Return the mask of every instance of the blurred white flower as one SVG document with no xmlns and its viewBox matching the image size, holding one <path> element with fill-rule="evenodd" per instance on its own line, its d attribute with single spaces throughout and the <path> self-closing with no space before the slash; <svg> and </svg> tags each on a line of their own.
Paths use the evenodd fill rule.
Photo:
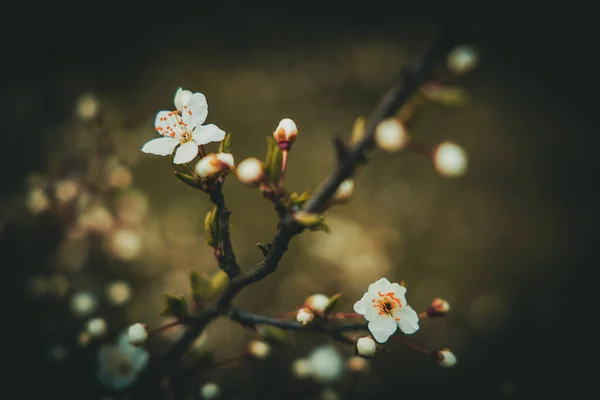
<svg viewBox="0 0 600 400">
<path fill-rule="evenodd" d="M 127 331 L 129 343 L 135 346 L 140 346 L 145 343 L 148 337 L 148 332 L 145 326 L 141 323 L 137 323 L 130 326 Z"/>
<path fill-rule="evenodd" d="M 309 360 L 304 358 L 297 358 L 292 364 L 292 372 L 297 378 L 302 379 L 307 377 L 311 375 L 311 365 Z"/>
<path fill-rule="evenodd" d="M 122 280 L 119 280 L 108 283 L 105 288 L 105 294 L 107 298 L 111 304 L 116 306 L 120 306 L 128 302 L 131 297 L 131 289 L 130 285 L 126 282 Z"/>
<path fill-rule="evenodd" d="M 455 356 L 449 349 L 445 348 L 444 349 L 437 351 L 434 355 L 436 359 L 436 360 L 440 366 L 448 368 L 455 366 L 457 360 Z"/>
<path fill-rule="evenodd" d="M 136 258 L 139 254 L 142 248 L 142 239 L 138 233 L 132 230 L 122 228 L 124 229 L 119 229 L 113 232 L 109 240 L 109 247 L 113 255 L 123 260 L 130 261 Z"/>
<path fill-rule="evenodd" d="M 373 357 L 376 352 L 376 343 L 371 337 L 367 336 L 358 339 L 356 344 L 357 350 L 359 355 L 363 357 Z"/>
<path fill-rule="evenodd" d="M 98 204 L 92 205 L 85 210 L 78 220 L 79 227 L 85 231 L 89 231 L 101 233 L 106 233 L 111 230 L 114 225 L 114 219 L 113 215 L 105 206 Z"/>
<path fill-rule="evenodd" d="M 64 179 L 54 183 L 54 194 L 56 198 L 59 203 L 67 203 L 75 199 L 75 198 L 79 192 L 80 188 L 79 184 L 75 180 L 71 179 Z"/>
<path fill-rule="evenodd" d="M 369 364 L 369 362 L 366 358 L 359 356 L 353 356 L 348 359 L 346 363 L 347 366 L 350 371 L 357 373 L 365 372 L 368 368 Z"/>
<path fill-rule="evenodd" d="M 401 122 L 396 118 L 388 118 L 379 123 L 375 132 L 375 140 L 377 145 L 383 150 L 389 152 L 394 152 L 405 148 L 409 141 L 409 138 L 405 128 Z"/>
<path fill-rule="evenodd" d="M 104 345 L 99 349 L 98 356 L 98 365 L 97 378 L 103 384 L 115 390 L 123 390 L 132 384 L 137 376 L 146 366 L 149 360 L 149 352 L 142 347 L 137 347 L 129 344 L 127 330 L 118 337 L 117 343 L 108 345 Z"/>
<path fill-rule="evenodd" d="M 176 93 L 174 100 L 176 111 L 159 111 L 155 120 L 155 130 L 164 137 L 151 140 L 142 147 L 142 152 L 164 156 L 172 154 L 177 146 L 173 163 L 178 164 L 187 163 L 193 160 L 198 154 L 198 146 L 223 140 L 225 136 L 225 132 L 213 124 L 203 125 L 208 115 L 208 108 L 206 97 L 201 93 L 195 93 L 179 88 Z"/>
<path fill-rule="evenodd" d="M 440 175 L 452 178 L 462 176 L 466 171 L 468 163 L 467 155 L 464 149 L 455 143 L 449 142 L 443 142 L 436 147 L 433 156 L 433 161 L 435 169 Z"/>
<path fill-rule="evenodd" d="M 217 398 L 220 394 L 220 390 L 219 386 L 215 383 L 211 382 L 207 382 L 201 387 L 200 391 L 200 395 L 201 395 L 203 399 L 209 400 Z"/>
<path fill-rule="evenodd" d="M 88 321 L 86 325 L 86 330 L 94 337 L 99 337 L 103 336 L 106 332 L 106 328 L 107 329 L 105 320 L 101 318 L 93 318 Z"/>
<path fill-rule="evenodd" d="M 368 290 L 359 301 L 355 303 L 354 308 L 355 312 L 364 315 L 365 319 L 369 322 L 368 327 L 375 339 L 381 343 L 385 342 L 396 330 L 399 327 L 401 331 L 407 334 L 411 334 L 415 332 L 419 329 L 419 318 L 417 314 L 407 303 L 405 296 L 406 288 L 396 283 L 390 283 L 386 278 L 382 278 L 374 283 L 369 285 Z"/>
<path fill-rule="evenodd" d="M 477 66 L 479 59 L 477 52 L 473 47 L 466 45 L 460 45 L 451 50 L 448 55 L 447 62 L 447 66 L 450 71 L 456 74 L 463 74 L 469 72 Z"/>
<path fill-rule="evenodd" d="M 324 345 L 316 348 L 309 354 L 308 359 L 310 366 L 311 375 L 316 379 L 322 382 L 332 382 L 337 380 L 342 376 L 344 369 L 344 363 L 342 357 L 335 348 L 329 345 Z"/>
<path fill-rule="evenodd" d="M 303 325 L 305 325 L 311 322 L 314 318 L 314 313 L 308 308 L 302 308 L 297 312 L 296 319 L 296 320 L 302 324 Z"/>
<path fill-rule="evenodd" d="M 329 304 L 329 297 L 323 294 L 314 294 L 305 299 L 304 306 L 308 308 L 314 312 L 318 314 L 323 314 Z"/>
<path fill-rule="evenodd" d="M 79 97 L 76 102 L 75 106 L 75 110 L 77 114 L 80 118 L 85 120 L 90 119 L 97 115 L 99 108 L 99 103 L 96 97 L 92 93 L 88 93 Z"/>
<path fill-rule="evenodd" d="M 78 316 L 84 316 L 88 315 L 92 313 L 96 310 L 97 306 L 97 302 L 96 298 L 92 293 L 88 292 L 81 291 L 73 294 L 70 300 L 70 306 L 73 313 Z"/>
<path fill-rule="evenodd" d="M 228 153 L 210 153 L 205 156 L 196 164 L 195 169 L 196 174 L 201 177 L 207 177 L 215 175 L 222 173 L 227 173 L 231 171 L 234 167 L 234 159 L 232 154 Z"/>
<path fill-rule="evenodd" d="M 27 208 L 32 214 L 36 215 L 41 213 L 49 209 L 51 204 L 49 197 L 44 189 L 40 188 L 34 188 L 29 191 L 26 197 L 25 202 Z"/>
<path fill-rule="evenodd" d="M 239 180 L 243 183 L 249 185 L 257 184 L 264 180 L 265 176 L 264 166 L 262 161 L 256 158 L 251 157 L 244 160 L 237 166 L 236 171 L 236 175 Z"/>
<path fill-rule="evenodd" d="M 348 201 L 352 197 L 354 190 L 354 180 L 348 179 L 342 182 L 338 187 L 335 193 L 333 198 L 335 203 L 340 203 Z"/>
<path fill-rule="evenodd" d="M 427 309 L 426 312 L 428 317 L 440 316 L 444 315 L 448 313 L 450 309 L 450 305 L 447 301 L 440 298 L 435 298 Z"/>
<path fill-rule="evenodd" d="M 264 341 L 258 340 L 252 340 L 248 346 L 248 353 L 252 356 L 258 359 L 264 359 L 269 355 L 270 351 L 270 345 Z"/>
<path fill-rule="evenodd" d="M 116 164 L 111 166 L 108 173 L 108 182 L 110 186 L 114 188 L 123 189 L 128 188 L 132 184 L 133 178 L 133 174 L 129 168 L 121 164 Z"/>
</svg>

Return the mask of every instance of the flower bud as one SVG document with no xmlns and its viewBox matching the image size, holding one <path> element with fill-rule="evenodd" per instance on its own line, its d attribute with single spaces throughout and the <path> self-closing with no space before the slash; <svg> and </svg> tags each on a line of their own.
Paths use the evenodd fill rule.
<svg viewBox="0 0 600 400">
<path fill-rule="evenodd" d="M 333 197 L 334 202 L 339 203 L 347 202 L 353 194 L 354 190 L 354 183 L 352 179 L 347 179 L 341 183 L 338 187 Z"/>
<path fill-rule="evenodd" d="M 209 400 L 217 398 L 220 394 L 220 390 L 219 386 L 215 383 L 211 382 L 207 382 L 201 387 L 200 392 L 201 395 L 203 399 Z"/>
<path fill-rule="evenodd" d="M 426 310 L 426 314 L 430 317 L 441 316 L 447 314 L 450 309 L 450 306 L 448 302 L 440 298 L 435 298 L 431 303 Z"/>
<path fill-rule="evenodd" d="M 232 154 L 228 153 L 210 153 L 204 157 L 197 163 L 195 167 L 195 171 L 197 175 L 203 178 L 216 175 L 222 173 L 227 173 L 231 171 L 234 167 L 234 159 Z"/>
<path fill-rule="evenodd" d="M 248 353 L 252 356 L 258 359 L 263 359 L 268 356 L 270 352 L 270 348 L 269 344 L 263 341 L 258 340 L 254 340 L 249 343 L 248 348 Z"/>
<path fill-rule="evenodd" d="M 323 314 L 326 310 L 326 309 L 329 304 L 329 297 L 322 294 L 315 294 L 308 297 L 305 301 L 304 306 L 311 310 L 315 313 L 319 314 Z"/>
<path fill-rule="evenodd" d="M 148 337 L 148 333 L 146 328 L 142 323 L 138 323 L 131 325 L 128 329 L 128 339 L 129 343 L 135 346 L 139 346 L 143 345 L 146 341 Z"/>
<path fill-rule="evenodd" d="M 314 313 L 308 308 L 301 308 L 297 313 L 296 317 L 297 321 L 301 323 L 303 325 L 305 325 L 311 322 L 314 318 Z"/>
<path fill-rule="evenodd" d="M 363 357 L 371 357 L 375 355 L 376 349 L 376 344 L 374 340 L 370 336 L 366 336 L 358 339 L 356 345 L 358 354 Z"/>
<path fill-rule="evenodd" d="M 365 372 L 368 368 L 369 361 L 364 358 L 360 356 L 353 356 L 348 359 L 346 363 L 349 370 L 353 372 L 358 373 Z"/>
<path fill-rule="evenodd" d="M 87 322 L 86 329 L 89 334 L 94 337 L 99 337 L 103 336 L 106 332 L 106 322 L 101 318 L 94 318 L 92 319 L 91 319 Z"/>
<path fill-rule="evenodd" d="M 310 376 L 311 372 L 311 366 L 310 361 L 304 358 L 299 358 L 294 361 L 292 365 L 292 372 L 297 378 L 301 379 Z"/>
<path fill-rule="evenodd" d="M 437 146 L 433 154 L 433 159 L 434 167 L 439 174 L 443 176 L 452 178 L 462 176 L 466 171 L 468 162 L 466 153 L 459 145 L 449 142 L 443 142 Z"/>
<path fill-rule="evenodd" d="M 455 366 L 455 365 L 457 361 L 455 356 L 449 349 L 445 348 L 444 348 L 433 353 L 434 358 L 439 365 L 447 368 Z"/>
<path fill-rule="evenodd" d="M 298 134 L 297 127 L 294 121 L 288 118 L 283 118 L 280 122 L 273 134 L 274 138 L 278 143 L 281 150 L 289 150 L 291 146 L 296 139 Z"/>
<path fill-rule="evenodd" d="M 459 74 L 463 74 L 469 72 L 475 68 L 478 63 L 478 55 L 475 49 L 470 46 L 464 45 L 455 47 L 448 55 L 447 62 L 447 67 L 452 73 Z"/>
<path fill-rule="evenodd" d="M 405 148 L 409 141 L 408 135 L 404 127 L 397 118 L 389 118 L 379 123 L 375 132 L 375 140 L 378 146 L 383 150 L 389 152 L 394 152 Z"/>
<path fill-rule="evenodd" d="M 236 175 L 239 180 L 243 183 L 248 185 L 252 185 L 257 184 L 264 180 L 265 174 L 263 162 L 256 158 L 249 158 L 244 160 L 237 166 L 236 171 Z"/>
</svg>

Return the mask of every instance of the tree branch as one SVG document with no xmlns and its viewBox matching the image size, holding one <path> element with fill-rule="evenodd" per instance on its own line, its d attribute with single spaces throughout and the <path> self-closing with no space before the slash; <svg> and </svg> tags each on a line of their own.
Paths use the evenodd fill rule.
<svg viewBox="0 0 600 400">
<path fill-rule="evenodd" d="M 231 239 L 230 230 L 230 216 L 231 212 L 226 208 L 224 196 L 222 190 L 222 184 L 218 184 L 209 194 L 210 199 L 217 208 L 217 216 L 219 223 L 220 235 L 221 242 L 219 247 L 214 251 L 220 268 L 230 277 L 230 279 L 240 274 L 241 269 L 237 262 Z"/>
</svg>

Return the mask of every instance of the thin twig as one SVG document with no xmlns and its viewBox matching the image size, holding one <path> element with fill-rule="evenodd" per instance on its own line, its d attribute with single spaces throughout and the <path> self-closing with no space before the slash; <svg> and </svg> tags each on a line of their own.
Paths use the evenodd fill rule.
<svg viewBox="0 0 600 400">
<path fill-rule="evenodd" d="M 217 215 L 219 222 L 220 231 L 221 249 L 216 254 L 219 266 L 230 278 L 232 278 L 240 274 L 241 269 L 237 262 L 231 239 L 230 230 L 230 216 L 231 212 L 226 208 L 224 196 L 222 190 L 222 183 L 209 193 L 210 199 L 217 208 Z"/>
</svg>

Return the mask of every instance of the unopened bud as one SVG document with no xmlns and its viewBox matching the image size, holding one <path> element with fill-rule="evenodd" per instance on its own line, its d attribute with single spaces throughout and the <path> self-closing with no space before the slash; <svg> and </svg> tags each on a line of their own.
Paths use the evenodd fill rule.
<svg viewBox="0 0 600 400">
<path fill-rule="evenodd" d="M 333 198 L 335 203 L 341 203 L 346 202 L 352 197 L 354 190 L 354 181 L 350 179 L 346 179 L 338 187 L 335 193 Z"/>
<path fill-rule="evenodd" d="M 232 154 L 228 153 L 210 153 L 204 157 L 197 163 L 195 167 L 195 171 L 197 175 L 203 178 L 216 175 L 222 173 L 227 173 L 231 171 L 234 167 L 234 159 Z"/>
<path fill-rule="evenodd" d="M 87 333 L 88 331 L 90 335 L 94 337 L 99 337 L 103 336 L 106 332 L 106 322 L 101 318 L 93 318 L 88 321 L 86 327 Z"/>
<path fill-rule="evenodd" d="M 357 351 L 360 356 L 365 357 L 373 357 L 376 351 L 376 344 L 374 340 L 370 336 L 366 336 L 358 339 L 356 345 Z"/>
<path fill-rule="evenodd" d="M 457 360 L 454 354 L 448 349 L 444 348 L 433 353 L 434 358 L 439 365 L 447 368 L 455 366 Z"/>
<path fill-rule="evenodd" d="M 369 363 L 369 361 L 364 358 L 360 356 L 353 356 L 348 359 L 346 363 L 349 370 L 353 372 L 358 373 L 364 372 L 368 369 Z"/>
<path fill-rule="evenodd" d="M 315 294 L 308 297 L 305 301 L 304 306 L 310 309 L 315 313 L 319 314 L 323 314 L 326 310 L 329 304 L 329 297 L 322 294 Z"/>
<path fill-rule="evenodd" d="M 436 171 L 443 176 L 452 178 L 462 176 L 466 172 L 468 164 L 467 155 L 463 148 L 451 142 L 443 142 L 437 146 L 433 154 L 433 161 Z"/>
<path fill-rule="evenodd" d="M 304 358 L 299 358 L 294 361 L 292 365 L 292 371 L 295 376 L 300 379 L 308 377 L 312 373 L 310 361 Z"/>
<path fill-rule="evenodd" d="M 142 323 L 138 323 L 131 325 L 128 329 L 128 339 L 129 343 L 135 346 L 139 346 L 143 345 L 146 341 L 148 337 L 148 333 L 146 328 Z"/>
<path fill-rule="evenodd" d="M 244 160 L 237 166 L 236 171 L 236 175 L 239 180 L 243 183 L 249 185 L 253 185 L 259 183 L 264 180 L 265 176 L 264 166 L 263 162 L 256 158 L 249 158 Z"/>
<path fill-rule="evenodd" d="M 448 302 L 440 298 L 435 298 L 426 310 L 426 314 L 430 317 L 441 316 L 446 314 L 450 311 L 450 306 Z"/>
<path fill-rule="evenodd" d="M 465 45 L 460 46 L 456 47 L 448 54 L 447 64 L 447 68 L 452 72 L 456 74 L 463 74 L 469 72 L 475 68 L 478 63 L 478 55 L 476 51 L 473 47 Z"/>
<path fill-rule="evenodd" d="M 200 392 L 201 395 L 203 399 L 208 400 L 209 400 L 217 398 L 220 394 L 220 390 L 219 386 L 215 383 L 211 382 L 207 382 L 201 387 Z"/>
<path fill-rule="evenodd" d="M 280 122 L 273 134 L 274 138 L 278 143 L 281 150 L 289 150 L 294 141 L 296 140 L 298 133 L 297 127 L 294 121 L 288 118 L 283 118 Z"/>
<path fill-rule="evenodd" d="M 303 325 L 305 325 L 311 322 L 314 318 L 314 313 L 308 308 L 301 308 L 297 313 L 296 317 L 297 321 L 301 323 Z"/>
<path fill-rule="evenodd" d="M 389 152 L 394 152 L 405 148 L 409 141 L 409 138 L 405 128 L 397 118 L 389 118 L 379 123 L 375 132 L 375 140 L 378 146 L 383 150 Z"/>
<path fill-rule="evenodd" d="M 270 351 L 270 345 L 263 341 L 258 340 L 254 340 L 249 343 L 248 348 L 248 353 L 252 356 L 258 359 L 264 359 L 269 355 Z"/>
</svg>

